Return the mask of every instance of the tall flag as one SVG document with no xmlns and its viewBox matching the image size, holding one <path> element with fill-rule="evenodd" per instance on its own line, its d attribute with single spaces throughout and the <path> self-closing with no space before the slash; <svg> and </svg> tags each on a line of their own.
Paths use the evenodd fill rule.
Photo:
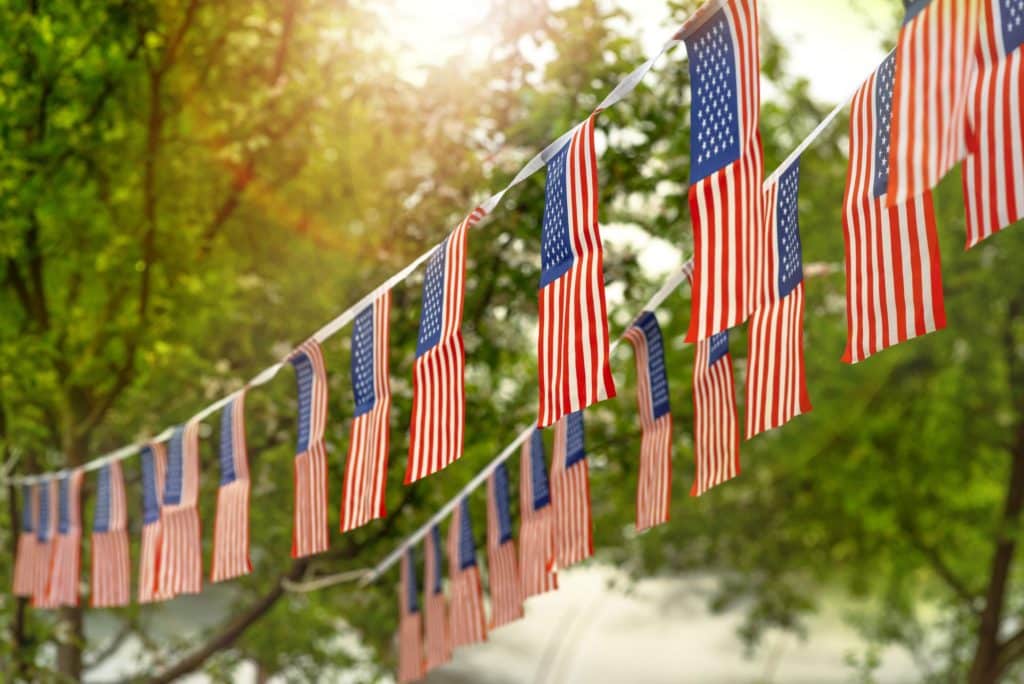
<svg viewBox="0 0 1024 684">
<path fill-rule="evenodd" d="M 32 605 L 41 608 L 52 608 L 57 606 L 50 601 L 48 589 L 49 577 L 52 566 L 57 515 L 56 504 L 58 495 L 56 479 L 48 479 L 37 484 L 36 495 L 38 506 L 36 536 L 37 543 L 32 595 Z"/>
<path fill-rule="evenodd" d="M 468 231 L 486 214 L 483 209 L 477 208 L 467 216 L 433 253 L 427 265 L 423 287 L 422 308 L 414 367 L 414 385 L 408 460 L 404 482 L 408 484 L 447 467 L 462 455 L 464 434 L 465 403 L 464 388 L 465 352 L 461 328 L 463 314 L 465 287 L 466 248 Z"/>
<path fill-rule="evenodd" d="M 98 471 L 91 543 L 91 606 L 96 607 L 126 606 L 130 601 L 130 549 L 127 526 L 127 502 L 123 471 L 120 461 L 114 461 L 105 465 Z"/>
<path fill-rule="evenodd" d="M 559 419 L 554 428 L 554 444 L 550 483 L 555 520 L 555 555 L 558 568 L 565 568 L 593 556 L 593 539 L 591 507 L 589 485 L 589 469 L 584 447 L 584 427 L 582 411 L 577 411 Z"/>
<path fill-rule="evenodd" d="M 892 85 L 892 114 L 891 145 L 887 157 L 887 207 L 899 206 L 931 189 L 965 154 L 965 115 L 968 88 L 978 30 L 979 0 L 904 0 L 905 16 L 895 51 L 895 79 Z"/>
<path fill-rule="evenodd" d="M 644 311 L 626 332 L 624 337 L 634 348 L 637 376 L 637 397 L 642 435 L 636 510 L 636 528 L 641 531 L 668 521 L 670 514 L 672 463 L 672 422 L 662 332 L 654 312 Z"/>
<path fill-rule="evenodd" d="M 615 395 L 615 387 L 609 364 L 609 341 L 603 267 L 603 249 L 598 223 L 598 178 L 594 131 L 595 112 L 575 130 L 570 140 L 548 161 L 542 231 L 541 276 L 539 294 L 539 328 L 538 343 L 539 405 L 538 428 L 551 425 L 564 416 Z"/>
<path fill-rule="evenodd" d="M 244 389 L 235 394 L 224 407 L 221 414 L 219 452 L 220 477 L 218 490 L 211 569 L 211 581 L 218 582 L 250 573 L 252 569 L 249 553 L 249 536 L 250 482 L 246 443 L 244 406 L 246 393 Z"/>
<path fill-rule="evenodd" d="M 849 167 L 844 197 L 844 231 L 846 258 L 848 341 L 842 360 L 853 364 L 896 343 L 946 327 L 940 269 L 940 261 L 931 194 L 929 190 L 898 206 L 888 206 L 890 129 L 895 58 L 890 54 L 857 92 L 851 105 L 849 147 Z"/>
<path fill-rule="evenodd" d="M 1024 40 L 1024 4 L 1019 0 L 984 0 L 975 61 L 976 68 L 970 83 L 967 104 L 967 154 L 963 170 L 963 186 L 967 217 L 967 247 L 971 247 L 990 235 L 1024 217 L 1024 110 L 1024 51 L 1020 48 Z"/>
<path fill-rule="evenodd" d="M 386 515 L 385 492 L 389 450 L 389 426 L 391 399 L 388 360 L 389 336 L 389 319 L 391 295 L 389 290 L 355 317 L 351 345 L 351 375 L 355 407 L 350 446 L 345 469 L 344 487 L 340 516 L 342 533 Z"/>
<path fill-rule="evenodd" d="M 701 496 L 712 487 L 722 483 L 738 475 L 740 471 L 739 454 L 739 436 L 732 363 L 729 351 L 728 331 L 697 343 L 696 348 L 693 386 L 694 406 L 694 448 L 696 468 L 695 480 L 691 489 L 691 496 Z"/>
<path fill-rule="evenodd" d="M 745 321 L 762 295 L 764 274 L 758 271 L 762 239 L 762 202 L 763 156 L 759 127 L 759 45 L 757 0 L 710 0 L 681 28 L 680 37 L 686 42 L 692 91 L 691 152 L 689 201 L 694 241 L 694 266 L 690 325 L 685 339 L 692 343 Z"/>
<path fill-rule="evenodd" d="M 451 657 L 451 645 L 445 595 L 443 591 L 442 578 L 442 547 L 439 528 L 435 523 L 427 534 L 424 544 L 425 548 L 424 624 L 425 642 L 425 669 L 429 671 L 450 661 Z"/>
<path fill-rule="evenodd" d="M 424 675 L 422 639 L 422 621 L 418 597 L 418 588 L 415 567 L 414 550 L 410 547 L 401 557 L 401 576 L 399 594 L 399 610 L 400 614 L 398 644 L 398 682 L 402 684 L 419 680 Z"/>
<path fill-rule="evenodd" d="M 502 461 L 489 476 L 487 485 L 488 497 L 488 560 L 490 593 L 492 606 L 491 629 L 504 625 L 523 617 L 523 594 L 515 543 L 513 537 L 510 507 L 509 476 L 506 465 Z"/>
<path fill-rule="evenodd" d="M 35 530 L 37 517 L 37 503 L 32 485 L 23 483 L 21 502 L 22 506 L 21 515 L 21 529 L 19 534 L 13 574 L 12 593 L 16 596 L 28 597 L 32 595 L 34 578 L 36 573 L 36 553 L 37 543 Z"/>
<path fill-rule="evenodd" d="M 487 638 L 481 580 L 477 561 L 476 544 L 473 536 L 471 519 L 469 514 L 467 498 L 463 497 L 455 508 L 449 530 L 448 545 L 450 600 L 449 609 L 450 641 L 453 648 L 483 641 Z"/>
<path fill-rule="evenodd" d="M 292 557 L 302 557 L 325 551 L 328 545 L 327 500 L 327 468 L 325 434 L 328 405 L 326 371 L 321 347 L 315 339 L 308 339 L 287 359 L 295 369 L 298 403 L 296 455 L 294 461 L 294 515 Z"/>
<path fill-rule="evenodd" d="M 81 512 L 81 487 L 85 472 L 80 467 L 60 476 L 57 481 L 58 501 L 57 533 L 54 541 L 53 558 L 48 587 L 48 604 L 52 606 L 77 606 L 79 602 L 79 586 L 81 570 L 81 539 L 82 535 Z"/>
<path fill-rule="evenodd" d="M 152 443 L 143 448 L 141 455 L 143 521 L 140 546 L 138 600 L 140 604 L 170 598 L 158 591 L 158 582 L 161 527 L 161 499 L 166 475 L 167 459 L 166 446 L 162 443 Z"/>
<path fill-rule="evenodd" d="M 557 589 L 556 560 L 553 511 L 542 437 L 540 430 L 535 430 L 529 440 L 522 445 L 520 464 L 520 571 L 524 598 Z"/>
<path fill-rule="evenodd" d="M 159 593 L 171 596 L 188 593 L 200 593 L 202 586 L 202 551 L 200 522 L 198 508 L 199 464 L 199 419 L 193 418 L 184 425 L 176 427 L 169 441 L 166 478 L 164 484 L 161 513 L 161 533 L 158 580 Z"/>
<path fill-rule="evenodd" d="M 775 295 L 765 305 L 754 312 L 749 323 L 747 380 L 746 385 L 746 435 L 748 439 L 766 430 L 781 426 L 796 416 L 808 412 L 811 408 L 806 384 L 803 347 L 804 289 L 798 211 L 799 165 L 799 159 L 780 173 L 766 191 L 765 200 L 772 282 Z"/>
</svg>

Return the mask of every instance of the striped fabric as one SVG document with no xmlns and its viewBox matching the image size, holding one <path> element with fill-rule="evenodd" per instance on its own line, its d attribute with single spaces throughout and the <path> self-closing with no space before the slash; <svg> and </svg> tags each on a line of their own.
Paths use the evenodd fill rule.
<svg viewBox="0 0 1024 684">
<path fill-rule="evenodd" d="M 487 485 L 488 497 L 488 562 L 491 605 L 491 630 L 523 617 L 523 602 L 524 598 L 515 543 L 513 538 L 510 508 L 509 477 L 507 466 L 503 462 L 498 464 L 488 479 Z"/>
<path fill-rule="evenodd" d="M 398 665 L 397 681 L 402 684 L 419 680 L 424 674 L 422 636 L 422 618 L 419 605 L 417 580 L 415 572 L 414 550 L 410 548 L 402 555 L 401 566 L 401 577 L 398 600 L 399 604 Z"/>
<path fill-rule="evenodd" d="M 27 597 L 32 595 L 36 564 L 36 556 L 37 542 L 35 530 L 38 505 L 35 495 L 35 491 L 31 484 L 23 484 L 21 488 L 22 493 L 21 500 L 21 529 L 19 534 L 13 574 L 12 593 L 16 596 Z"/>
<path fill-rule="evenodd" d="M 166 446 L 162 443 L 152 443 L 143 448 L 141 453 L 143 522 L 140 547 L 138 598 L 139 604 L 170 598 L 158 591 L 158 582 L 161 527 L 161 499 L 166 475 L 167 459 Z"/>
<path fill-rule="evenodd" d="M 326 449 L 324 440 L 328 410 L 327 379 L 321 346 L 314 338 L 303 343 L 288 359 L 295 370 L 298 402 L 296 455 L 294 461 L 294 516 L 292 558 L 302 557 L 326 551 L 328 545 L 327 499 L 328 491 Z"/>
<path fill-rule="evenodd" d="M 127 606 L 130 601 L 130 556 L 127 523 L 127 500 L 121 461 L 114 461 L 103 466 L 98 472 L 91 544 L 91 606 L 97 607 Z"/>
<path fill-rule="evenodd" d="M 82 533 L 81 510 L 81 489 L 84 473 L 80 467 L 68 473 L 63 474 L 57 481 L 58 497 L 58 513 L 57 534 L 54 541 L 53 557 L 48 586 L 48 606 L 77 606 L 79 602 L 79 592 L 81 569 L 81 543 Z"/>
<path fill-rule="evenodd" d="M 439 528 L 434 524 L 424 540 L 425 553 L 424 615 L 425 669 L 429 671 L 446 663 L 451 660 L 451 645 L 445 595 L 443 591 L 442 574 L 442 547 Z"/>
<path fill-rule="evenodd" d="M 524 598 L 557 589 L 556 557 L 554 533 L 554 520 L 541 431 L 536 429 L 530 439 L 522 445 L 520 464 L 520 571 Z"/>
<path fill-rule="evenodd" d="M 550 482 L 555 521 L 555 555 L 558 568 L 565 568 L 593 556 L 593 539 L 591 506 L 589 486 L 589 468 L 584 448 L 584 432 L 583 411 L 578 411 L 560 418 L 554 429 L 554 443 Z"/>
<path fill-rule="evenodd" d="M 449 530 L 448 543 L 449 577 L 450 600 L 449 605 L 449 632 L 451 649 L 483 641 L 487 638 L 486 623 L 480 574 L 477 564 L 476 551 L 467 499 L 464 497 L 455 508 Z"/>
<path fill-rule="evenodd" d="M 37 483 L 36 496 L 38 504 L 36 535 L 36 555 L 32 588 L 32 606 L 39 608 L 54 608 L 57 604 L 51 603 L 48 588 L 54 552 L 54 539 L 56 532 L 58 485 L 56 478 Z"/>
<path fill-rule="evenodd" d="M 724 332 L 696 344 L 693 387 L 694 403 L 694 450 L 696 467 L 695 480 L 691 489 L 691 496 L 700 496 L 711 488 L 740 474 L 739 451 L 739 435 L 732 362 L 728 347 L 728 333 Z"/>
<path fill-rule="evenodd" d="M 161 510 L 161 526 L 158 580 L 158 593 L 162 596 L 175 596 L 180 594 L 199 593 L 202 588 L 202 559 L 201 528 L 198 507 L 199 467 L 199 420 L 193 418 L 184 425 L 176 427 L 169 441 L 166 473 Z"/>
<path fill-rule="evenodd" d="M 211 581 L 216 582 L 248 574 L 252 569 L 249 553 L 249 526 L 250 484 L 245 431 L 245 406 L 246 389 L 235 394 L 224 407 L 221 414 L 219 453 L 220 481 L 218 490 L 211 569 Z"/>
</svg>

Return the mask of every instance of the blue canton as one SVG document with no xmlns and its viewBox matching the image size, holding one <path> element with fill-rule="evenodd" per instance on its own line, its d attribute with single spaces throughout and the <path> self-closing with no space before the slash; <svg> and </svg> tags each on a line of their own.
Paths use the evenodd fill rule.
<svg viewBox="0 0 1024 684">
<path fill-rule="evenodd" d="M 314 374 L 311 360 L 304 352 L 290 357 L 290 362 L 295 370 L 297 385 L 297 400 L 298 404 L 297 417 L 297 440 L 296 455 L 308 452 L 310 439 L 310 424 L 312 408 Z"/>
<path fill-rule="evenodd" d="M 777 181 L 778 186 L 776 212 L 777 230 L 777 245 L 779 260 L 778 286 L 780 299 L 789 294 L 803 279 L 802 264 L 802 249 L 799 231 L 798 200 L 799 180 L 799 159 L 798 159 L 780 175 Z"/>
<path fill-rule="evenodd" d="M 36 532 L 37 540 L 41 542 L 45 542 L 49 541 L 51 535 L 50 526 L 50 486 L 48 482 L 42 482 L 37 487 L 37 493 L 39 504 L 39 523 Z"/>
<path fill-rule="evenodd" d="M 110 528 L 111 469 L 109 464 L 104 466 L 98 471 L 97 478 L 97 485 L 96 502 L 94 512 L 94 518 L 93 531 L 99 533 L 107 532 Z"/>
<path fill-rule="evenodd" d="M 875 129 L 874 152 L 873 185 L 873 197 L 878 198 L 886 194 L 888 186 L 889 172 L 889 158 L 891 138 L 892 105 L 895 68 L 895 53 L 891 53 L 878 68 L 876 75 L 874 99 L 875 105 Z"/>
<path fill-rule="evenodd" d="M 448 240 L 452 239 L 448 236 L 441 244 L 432 255 L 427 266 L 424 280 L 422 298 L 422 307 L 416 353 L 417 359 L 439 343 L 441 337 L 444 307 L 445 278 Z"/>
<path fill-rule="evenodd" d="M 708 366 L 709 368 L 728 353 L 729 349 L 728 331 L 724 331 L 714 335 L 709 338 L 709 347 Z"/>
<path fill-rule="evenodd" d="M 460 518 L 459 541 L 458 549 L 459 551 L 459 566 L 460 570 L 464 570 L 468 568 L 476 566 L 476 545 L 473 536 L 472 525 L 468 507 L 468 500 L 464 497 L 460 503 Z"/>
<path fill-rule="evenodd" d="M 442 591 L 442 564 L 443 560 L 442 555 L 441 539 L 439 527 L 436 524 L 432 526 L 430 531 L 432 543 L 432 548 L 428 551 L 433 553 L 434 569 L 434 582 L 431 590 L 434 595 L 439 595 Z"/>
<path fill-rule="evenodd" d="M 22 531 L 28 533 L 33 532 L 33 523 L 32 488 L 30 484 L 22 484 Z"/>
<path fill-rule="evenodd" d="M 222 486 L 235 481 L 237 477 L 234 459 L 233 410 L 237 399 L 232 399 L 223 409 L 221 415 L 219 452 L 220 479 L 219 484 Z"/>
<path fill-rule="evenodd" d="M 1008 55 L 1024 43 L 1024 0 L 999 0 L 1000 4 L 999 12 L 1003 41 L 1004 54 Z"/>
<path fill-rule="evenodd" d="M 375 307 L 371 304 L 356 316 L 354 323 L 351 344 L 351 374 L 355 407 L 353 418 L 371 411 L 376 402 L 374 372 L 374 313 Z"/>
<path fill-rule="evenodd" d="M 571 413 L 567 416 L 566 433 L 566 460 L 565 465 L 566 469 L 585 458 L 584 439 L 584 430 L 583 411 L 579 411 Z"/>
<path fill-rule="evenodd" d="M 159 495 L 157 491 L 155 456 L 152 447 L 146 446 L 141 453 L 143 502 L 143 523 L 148 524 L 158 521 L 160 517 Z"/>
<path fill-rule="evenodd" d="M 416 575 L 414 547 L 409 547 L 406 552 L 407 564 L 407 583 L 405 588 L 406 608 L 407 612 L 411 614 L 419 612 L 417 576 Z"/>
<path fill-rule="evenodd" d="M 903 23 L 904 26 L 910 22 L 928 6 L 932 0 L 903 0 L 905 12 Z M 955 0 L 959 2 L 961 0 Z"/>
<path fill-rule="evenodd" d="M 574 265 L 575 257 L 572 247 L 569 222 L 566 172 L 568 152 L 572 144 L 568 141 L 561 150 L 548 161 L 545 194 L 545 203 L 542 226 L 541 267 L 540 289 L 543 288 L 563 275 Z"/>
<path fill-rule="evenodd" d="M 509 474 L 504 462 L 498 464 L 494 472 L 494 494 L 499 532 L 499 543 L 503 544 L 512 539 L 512 528 L 509 491 Z"/>
<path fill-rule="evenodd" d="M 70 491 L 69 493 L 70 477 L 65 475 L 59 480 L 58 487 L 58 532 L 63 535 L 69 533 L 71 524 L 70 517 Z"/>
<path fill-rule="evenodd" d="M 635 325 L 643 332 L 646 339 L 648 358 L 648 369 L 651 398 L 652 416 L 655 420 L 670 412 L 669 394 L 662 333 L 656 317 L 653 312 L 646 311 L 641 314 Z"/>
<path fill-rule="evenodd" d="M 179 426 L 174 429 L 168 445 L 167 467 L 163 501 L 164 505 L 179 505 L 181 500 L 183 481 L 183 426 Z"/>
<path fill-rule="evenodd" d="M 531 442 L 529 451 L 533 506 L 535 511 L 550 505 L 551 501 L 548 475 L 541 432 L 535 429 L 531 437 Z"/>
</svg>

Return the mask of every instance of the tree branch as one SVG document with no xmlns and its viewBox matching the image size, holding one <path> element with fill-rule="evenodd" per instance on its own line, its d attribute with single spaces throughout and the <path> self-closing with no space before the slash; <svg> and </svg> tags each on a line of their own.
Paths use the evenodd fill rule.
<svg viewBox="0 0 1024 684">
<path fill-rule="evenodd" d="M 976 615 L 980 615 L 980 611 L 977 605 L 978 593 L 969 589 L 950 567 L 935 547 L 926 543 L 920 535 L 919 530 L 908 520 L 901 520 L 900 525 L 912 547 L 926 560 L 940 579 L 945 582 L 949 589 L 966 604 L 969 611 Z"/>
</svg>

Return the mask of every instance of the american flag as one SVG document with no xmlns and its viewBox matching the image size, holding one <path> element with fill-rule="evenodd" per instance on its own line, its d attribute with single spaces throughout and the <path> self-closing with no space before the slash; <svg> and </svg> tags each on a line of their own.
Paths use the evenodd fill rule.
<svg viewBox="0 0 1024 684">
<path fill-rule="evenodd" d="M 53 606 L 77 606 L 79 602 L 79 586 L 81 570 L 81 539 L 82 535 L 81 512 L 81 487 L 85 472 L 80 467 L 60 476 L 57 481 L 58 499 L 58 511 L 57 534 L 54 540 L 52 565 L 48 585 L 48 605 Z"/>
<path fill-rule="evenodd" d="M 425 653 L 426 657 L 425 668 L 429 671 L 450 661 L 451 657 L 451 645 L 445 595 L 443 591 L 442 576 L 442 547 L 439 527 L 433 524 L 425 540 L 425 574 L 424 597 L 425 605 L 424 614 Z"/>
<path fill-rule="evenodd" d="M 670 513 L 672 467 L 672 424 L 662 331 L 653 312 L 644 311 L 626 332 L 624 337 L 634 348 L 637 373 L 637 396 L 642 434 L 636 509 L 636 528 L 641 531 L 668 521 Z"/>
<path fill-rule="evenodd" d="M 700 496 L 711 488 L 738 475 L 740 471 L 739 454 L 739 436 L 732 363 L 729 351 L 728 332 L 722 332 L 696 344 L 693 390 L 694 402 L 694 448 L 696 468 L 695 480 L 691 489 L 691 496 Z"/>
<path fill-rule="evenodd" d="M 964 196 L 967 213 L 967 247 L 971 247 L 990 235 L 1024 217 L 1024 114 L 1021 107 L 1024 102 L 1024 22 L 1024 0 L 984 0 L 974 70 L 968 92 L 967 115 L 967 141 L 968 155 L 964 162 L 963 175 Z"/>
<path fill-rule="evenodd" d="M 422 308 L 414 367 L 414 385 L 407 468 L 404 481 L 409 484 L 444 468 L 459 458 L 463 451 L 465 398 L 464 391 L 465 353 L 461 329 L 464 301 L 467 233 L 486 213 L 478 207 L 467 216 L 433 253 L 427 265 L 423 287 Z"/>
<path fill-rule="evenodd" d="M 696 342 L 744 321 L 764 296 L 764 274 L 758 270 L 761 249 L 763 158 L 759 128 L 759 56 L 757 0 L 711 0 L 680 30 L 687 47 L 692 94 L 691 149 L 689 201 L 694 241 L 691 317 L 686 341 Z"/>
<path fill-rule="evenodd" d="M 553 511 L 542 437 L 540 430 L 535 429 L 530 439 L 522 445 L 520 464 L 520 509 L 521 517 L 520 536 L 520 571 L 524 598 L 557 589 L 557 582 Z"/>
<path fill-rule="evenodd" d="M 767 188 L 765 197 L 767 233 L 769 237 L 769 259 L 774 295 L 769 302 L 754 312 L 749 323 L 747 380 L 746 385 L 746 434 L 747 440 L 766 430 L 781 426 L 793 418 L 811 409 L 804 371 L 803 333 L 804 291 L 798 212 L 799 159 L 780 174 Z"/>
<path fill-rule="evenodd" d="M 541 275 L 539 295 L 539 330 L 538 341 L 539 405 L 538 427 L 550 426 L 563 416 L 615 395 L 615 387 L 609 364 L 609 342 L 603 268 L 603 249 L 598 224 L 598 178 L 594 133 L 595 113 L 579 126 L 565 146 L 548 161 L 542 230 Z"/>
<path fill-rule="evenodd" d="M 853 99 L 850 118 L 849 153 L 850 160 L 844 199 L 844 229 L 846 260 L 848 340 L 842 361 L 854 363 L 897 343 L 945 327 L 945 318 L 935 220 L 930 190 L 898 206 L 888 206 L 890 127 L 895 59 L 891 54 L 858 90 Z"/>
<path fill-rule="evenodd" d="M 188 593 L 199 593 L 202 588 L 202 551 L 200 522 L 198 508 L 199 466 L 199 421 L 193 418 L 183 426 L 177 426 L 169 440 L 166 476 L 164 486 L 161 513 L 161 535 L 158 580 L 158 594 L 172 596 Z"/>
<path fill-rule="evenodd" d="M 401 557 L 401 576 L 399 594 L 399 605 L 400 619 L 398 641 L 398 682 L 403 683 L 418 681 L 424 675 L 422 640 L 422 621 L 418 597 L 418 589 L 413 548 L 409 548 Z"/>
<path fill-rule="evenodd" d="M 124 606 L 130 602 L 130 548 L 127 526 L 127 501 L 122 467 L 119 460 L 104 465 L 98 472 L 91 542 L 91 606 L 96 607 Z"/>
<path fill-rule="evenodd" d="M 296 455 L 294 461 L 294 516 L 292 557 L 302 557 L 325 551 L 328 546 L 327 498 L 328 491 L 326 449 L 324 441 L 328 404 L 326 371 L 321 347 L 314 338 L 303 343 L 289 358 L 296 374 L 298 403 Z"/>
<path fill-rule="evenodd" d="M 477 564 L 477 553 L 468 506 L 468 500 L 464 497 L 455 508 L 449 530 L 448 541 L 449 581 L 450 592 L 449 613 L 450 639 L 452 648 L 485 641 L 487 637 L 486 622 L 480 574 Z"/>
<path fill-rule="evenodd" d="M 34 568 L 32 599 L 32 605 L 41 608 L 52 608 L 57 606 L 51 603 L 48 590 L 49 578 L 52 566 L 57 513 L 56 509 L 57 495 L 57 479 L 49 479 L 37 484 L 36 494 L 38 505 L 36 536 L 36 560 Z"/>
<path fill-rule="evenodd" d="M 351 374 L 355 407 L 350 446 L 346 464 L 340 519 L 341 532 L 350 530 L 386 515 L 385 494 L 389 449 L 389 426 L 391 399 L 388 360 L 389 334 L 389 319 L 391 296 L 389 291 L 380 296 L 357 316 L 354 322 L 351 346 Z"/>
<path fill-rule="evenodd" d="M 220 478 L 218 492 L 211 569 L 211 581 L 218 582 L 250 573 L 252 569 L 249 553 L 249 535 L 250 483 L 246 444 L 244 407 L 246 392 L 244 388 L 235 394 L 224 407 L 221 414 L 219 452 Z"/>
<path fill-rule="evenodd" d="M 34 578 L 36 574 L 36 557 L 37 541 L 35 532 L 37 509 L 37 503 L 34 493 L 34 488 L 29 484 L 23 484 L 21 501 L 22 505 L 21 516 L 22 522 L 17 547 L 13 577 L 12 593 L 17 596 L 31 596 L 33 592 Z"/>
<path fill-rule="evenodd" d="M 161 522 L 161 496 L 164 488 L 167 455 L 164 443 L 152 443 L 143 448 L 141 453 L 143 521 L 140 546 L 138 600 L 140 604 L 165 599 L 170 597 L 158 593 L 158 583 Z"/>
<path fill-rule="evenodd" d="M 513 537 L 510 507 L 509 476 L 506 464 L 501 462 L 488 478 L 488 555 L 489 583 L 492 607 L 491 628 L 499 627 L 523 617 L 523 594 L 515 543 Z"/>
<path fill-rule="evenodd" d="M 906 12 L 895 51 L 895 79 L 892 88 L 892 122 L 889 160 L 887 207 L 899 206 L 931 189 L 965 155 L 965 116 L 968 88 L 978 30 L 979 1 L 975 0 L 903 0 Z"/>
<path fill-rule="evenodd" d="M 593 541 L 591 507 L 589 485 L 589 469 L 584 448 L 584 427 L 582 410 L 561 417 L 555 425 L 553 455 L 551 471 L 551 496 L 554 509 L 556 560 L 558 568 L 565 568 L 593 556 Z"/>
</svg>

